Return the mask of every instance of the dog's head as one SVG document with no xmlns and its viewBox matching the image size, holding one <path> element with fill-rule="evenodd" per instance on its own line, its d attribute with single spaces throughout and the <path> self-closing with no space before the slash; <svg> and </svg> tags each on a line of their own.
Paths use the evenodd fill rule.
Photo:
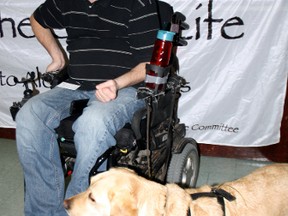
<svg viewBox="0 0 288 216">
<path fill-rule="evenodd" d="M 79 216 L 83 215 L 88 216 L 92 215 L 103 216 L 134 216 L 138 215 L 137 204 L 137 195 L 140 185 L 139 181 L 140 177 L 136 175 L 133 171 L 123 168 L 114 168 L 106 172 L 97 175 L 91 178 L 91 184 L 89 188 L 84 192 L 65 200 L 64 202 L 64 206 L 70 216 Z"/>
</svg>

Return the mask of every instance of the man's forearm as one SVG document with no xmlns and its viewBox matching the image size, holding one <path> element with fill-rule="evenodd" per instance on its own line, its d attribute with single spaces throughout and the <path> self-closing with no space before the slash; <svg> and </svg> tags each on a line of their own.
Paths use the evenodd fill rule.
<svg viewBox="0 0 288 216">
<path fill-rule="evenodd" d="M 146 62 L 144 62 L 139 64 L 131 70 L 125 74 L 112 80 L 109 80 L 98 85 L 96 85 L 96 90 L 95 95 L 97 99 L 103 102 L 108 102 L 115 99 L 117 96 L 117 90 L 130 86 L 134 85 L 145 80 L 146 72 L 145 66 L 146 68 Z"/>
<path fill-rule="evenodd" d="M 51 57 L 52 58 L 53 70 L 62 69 L 65 65 L 65 58 L 62 49 L 59 45 L 57 41 L 54 37 L 50 29 L 47 29 L 41 26 L 35 19 L 33 15 L 30 17 L 30 21 L 32 29 L 35 35 L 38 40 L 47 51 Z"/>
<path fill-rule="evenodd" d="M 130 71 L 123 75 L 115 79 L 113 80 L 115 80 L 117 84 L 117 88 L 119 89 L 137 84 L 145 80 L 146 72 L 146 64 L 149 62 L 144 62 L 139 64 Z"/>
</svg>

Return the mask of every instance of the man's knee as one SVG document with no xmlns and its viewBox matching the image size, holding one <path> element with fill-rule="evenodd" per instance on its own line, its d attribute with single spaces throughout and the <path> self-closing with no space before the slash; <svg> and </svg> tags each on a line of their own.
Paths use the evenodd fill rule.
<svg viewBox="0 0 288 216">
<path fill-rule="evenodd" d="M 15 118 L 16 124 L 17 125 L 21 123 L 21 122 L 25 122 L 28 123 L 27 121 L 29 120 L 31 115 L 33 114 L 33 109 L 34 111 L 33 106 L 34 106 L 31 98 L 30 100 L 25 103 L 19 110 L 16 115 L 16 120 Z"/>
</svg>

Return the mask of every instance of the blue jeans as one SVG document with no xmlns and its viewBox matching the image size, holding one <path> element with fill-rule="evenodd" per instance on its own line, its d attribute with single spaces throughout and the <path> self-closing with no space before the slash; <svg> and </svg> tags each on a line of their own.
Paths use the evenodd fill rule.
<svg viewBox="0 0 288 216">
<path fill-rule="evenodd" d="M 18 113 L 16 119 L 16 133 L 17 147 L 20 161 L 24 171 L 25 187 L 25 215 L 45 216 L 47 215 L 54 216 L 67 215 L 63 207 L 63 201 L 64 197 L 68 198 L 87 189 L 89 183 L 88 178 L 89 173 L 98 158 L 102 153 L 116 142 L 114 136 L 118 130 L 122 128 L 126 123 L 131 121 L 135 111 L 145 106 L 144 100 L 138 100 L 136 96 L 136 89 L 131 87 L 124 89 L 118 91 L 118 95 L 116 99 L 107 103 L 103 103 L 97 100 L 93 91 L 70 90 L 57 87 L 32 98 L 24 105 Z M 88 105 L 84 110 L 83 114 L 77 119 L 73 126 L 75 134 L 74 139 L 77 152 L 77 157 L 72 177 L 65 194 L 65 183 L 57 140 L 57 135 L 54 130 L 59 124 L 61 120 L 69 115 L 70 101 L 83 98 L 90 98 Z"/>
</svg>

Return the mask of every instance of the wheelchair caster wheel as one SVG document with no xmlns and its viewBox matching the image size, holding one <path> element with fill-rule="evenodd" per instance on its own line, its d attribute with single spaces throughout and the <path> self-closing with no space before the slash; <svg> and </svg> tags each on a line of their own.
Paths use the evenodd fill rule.
<svg viewBox="0 0 288 216">
<path fill-rule="evenodd" d="M 197 181 L 199 170 L 199 155 L 197 147 L 197 143 L 192 139 L 185 139 L 184 137 L 184 147 L 181 153 L 173 153 L 172 156 L 168 169 L 167 176 L 167 182 L 172 183 L 174 183 L 178 184 L 183 187 L 195 187 Z"/>
</svg>

